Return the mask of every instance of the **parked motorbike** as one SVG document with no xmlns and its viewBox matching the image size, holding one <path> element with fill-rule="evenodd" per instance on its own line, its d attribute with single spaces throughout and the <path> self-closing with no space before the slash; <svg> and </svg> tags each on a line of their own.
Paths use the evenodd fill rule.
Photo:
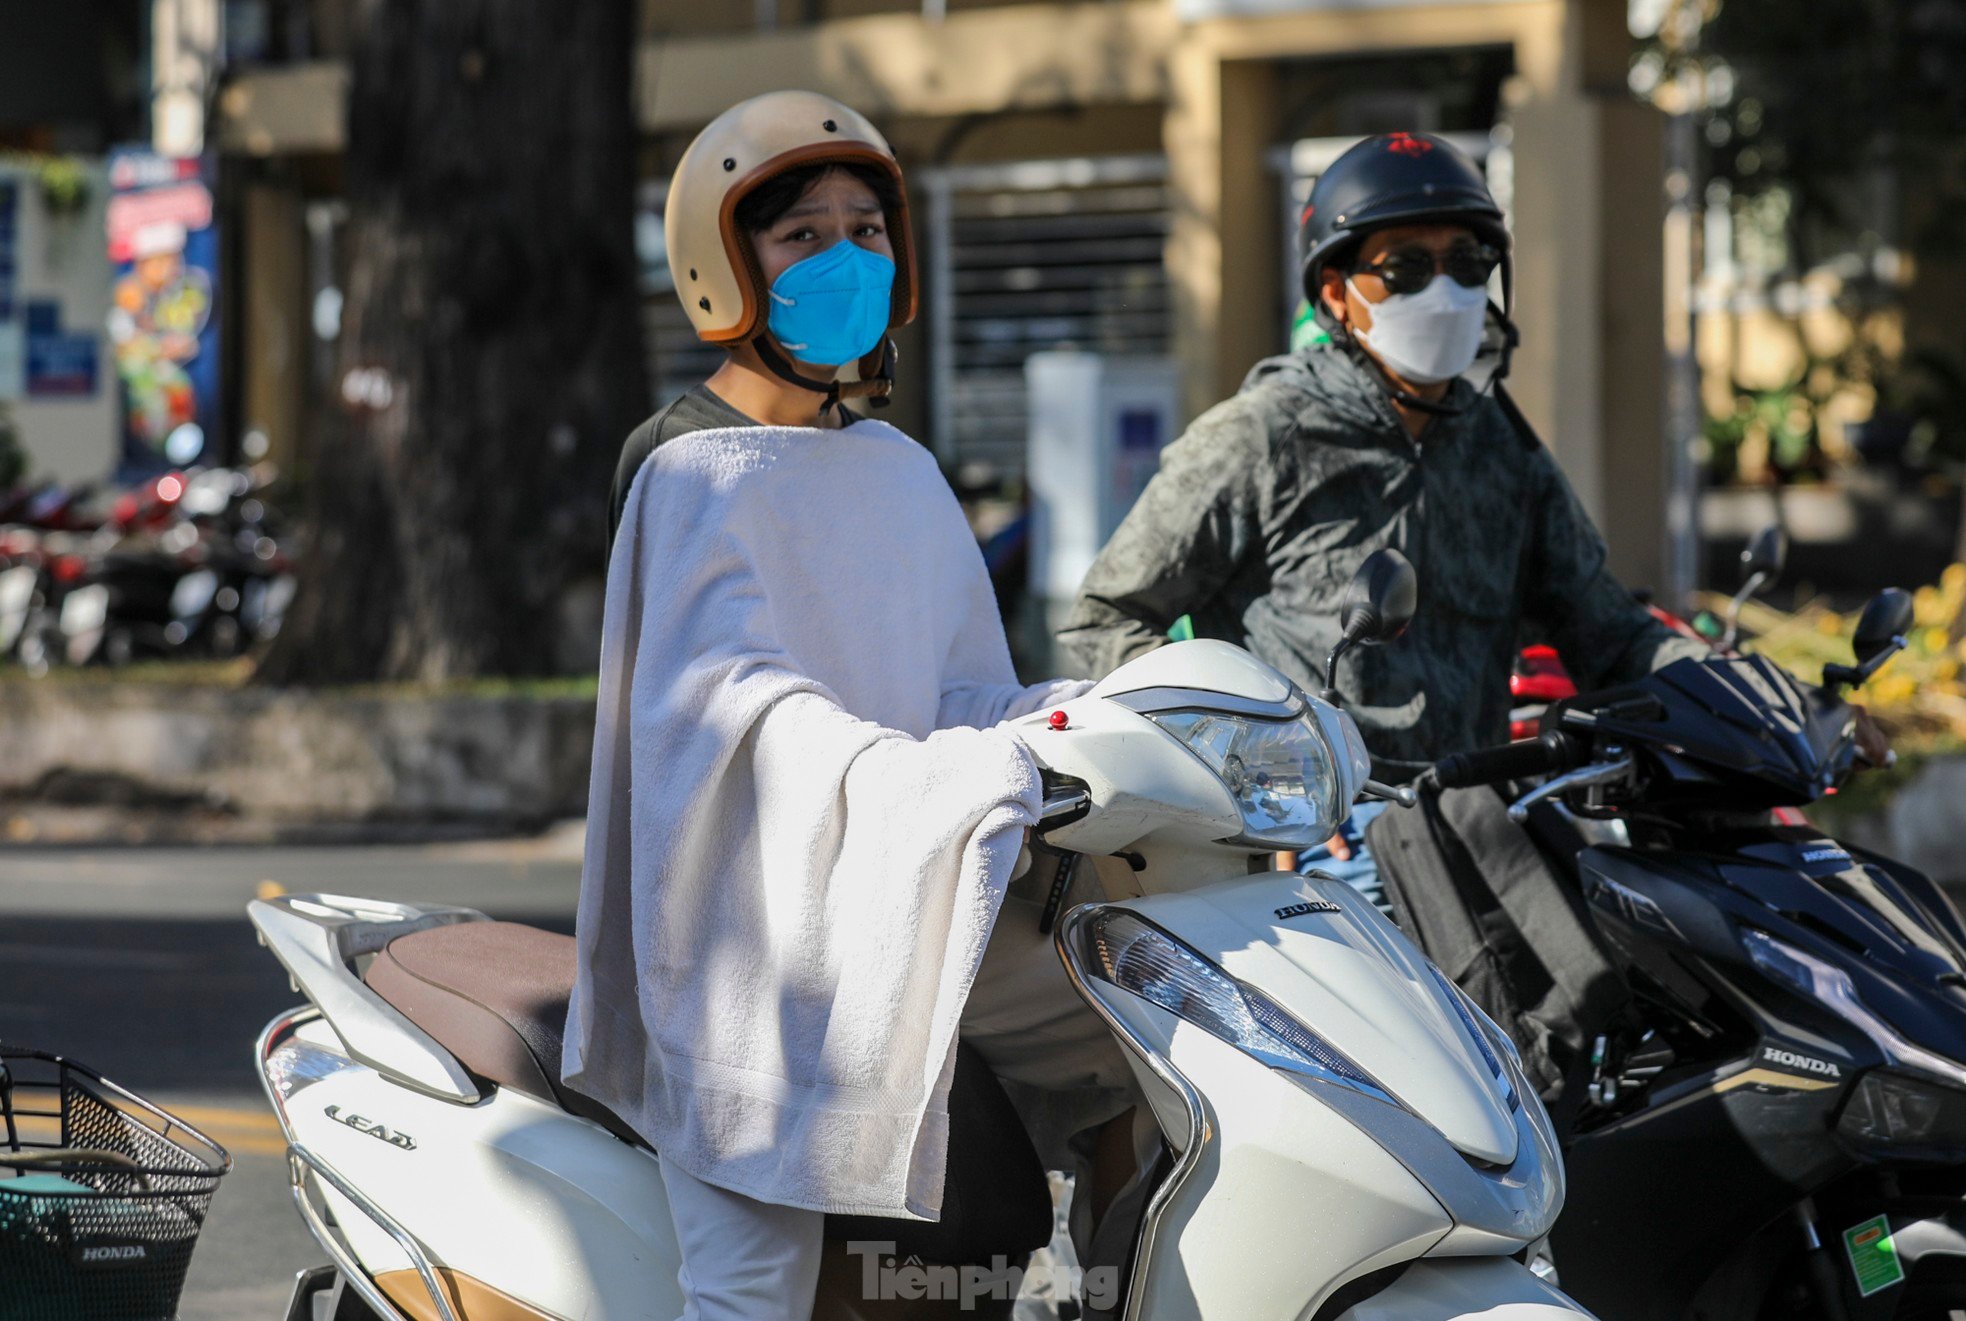
<svg viewBox="0 0 1966 1321">
<path fill-rule="evenodd" d="M 276 635 L 295 590 L 293 565 L 273 535 L 272 517 L 258 494 L 261 484 L 247 470 L 210 468 L 189 476 L 178 505 L 184 521 L 160 536 L 161 549 L 176 556 L 181 572 L 173 584 L 161 636 L 162 648 L 169 653 L 229 657 Z"/>
<path fill-rule="evenodd" d="M 0 500 L 0 525 L 21 525 L 38 529 L 64 531 L 87 531 L 102 521 L 89 510 L 98 488 L 94 482 L 65 485 L 51 480 L 36 484 L 22 486 Z"/>
<path fill-rule="evenodd" d="M 27 526 L 9 531 L 26 553 L 0 573 L 0 650 L 10 647 L 30 672 L 43 674 L 51 665 L 122 664 L 136 659 L 172 656 L 230 657 L 275 634 L 294 591 L 294 574 L 260 495 L 263 481 L 246 469 L 213 468 L 165 473 L 117 496 L 106 517 L 91 529 L 70 521 L 50 531 Z"/>
<path fill-rule="evenodd" d="M 69 486 L 48 482 L 18 492 L 0 512 L 0 656 L 15 656 L 31 674 L 42 674 L 60 655 L 62 647 L 59 619 L 60 604 L 69 589 L 86 576 L 103 516 L 94 506 L 94 484 Z"/>
<path fill-rule="evenodd" d="M 1123 667 L 1084 696 L 1011 725 L 1042 767 L 1047 789 L 1038 836 L 1066 862 L 1052 908 L 1082 866 L 1105 896 L 1063 913 L 1055 940 L 1075 988 L 1125 1048 L 1163 1139 L 1137 1197 L 1120 1199 L 1096 1241 L 1120 1244 L 1106 1297 L 1087 1287 L 1096 1314 L 1130 1318 L 1313 1318 L 1317 1321 L 1557 1321 L 1586 1315 L 1551 1282 L 1541 1246 L 1564 1198 L 1553 1129 L 1506 1036 L 1348 885 L 1269 869 L 1272 853 L 1325 839 L 1359 794 L 1399 794 L 1370 782 L 1367 753 L 1350 717 L 1228 644 L 1200 641 L 1169 645 Z M 558 1082 L 561 1034 L 576 962 L 571 939 L 454 908 L 305 894 L 252 903 L 249 916 L 308 1002 L 268 1024 L 255 1056 L 287 1143 L 294 1199 L 331 1263 L 297 1280 L 290 1318 L 675 1317 L 678 1255 L 654 1155 L 627 1124 Z M 1044 1240 L 1051 1210 L 1035 1156 L 992 1078 L 958 1056 L 945 1209 L 959 1224 L 831 1221 L 817 1317 L 1008 1316 L 1004 1255 L 978 1225 L 1036 1224 L 1020 1253 Z M 1396 601 L 1367 592 L 1344 620 L 1349 643 L 1391 636 L 1405 625 Z"/>
<path fill-rule="evenodd" d="M 1966 1306 L 1966 927 L 1942 890 L 1916 870 L 1775 817 L 1837 790 L 1857 764 L 1854 711 L 1844 698 L 1906 644 L 1911 598 L 1893 588 L 1871 601 L 1854 629 L 1855 665 L 1826 667 L 1820 685 L 1801 683 L 1761 656 L 1677 661 L 1638 683 L 1553 702 L 1534 741 L 1444 759 L 1430 777 L 1445 787 L 1548 777 L 1508 808 L 1578 890 L 1634 997 L 1622 1020 L 1597 1040 L 1580 1107 L 1564 1133 L 1570 1209 L 1552 1237 L 1567 1288 L 1611 1321 L 1762 1317 L 1862 1321 L 1957 1316 Z"/>
</svg>

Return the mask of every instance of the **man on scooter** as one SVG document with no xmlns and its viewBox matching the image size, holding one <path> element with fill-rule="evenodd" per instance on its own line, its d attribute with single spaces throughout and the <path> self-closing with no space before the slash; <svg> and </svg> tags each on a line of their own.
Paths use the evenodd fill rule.
<svg viewBox="0 0 1966 1321">
<path fill-rule="evenodd" d="M 989 580 L 957 503 L 929 453 L 890 426 L 858 416 L 843 401 L 885 402 L 896 360 L 889 332 L 914 316 L 916 285 L 903 176 L 881 133 L 851 108 L 809 92 L 777 92 L 736 105 L 705 128 L 678 164 L 666 206 L 666 241 L 679 295 L 700 338 L 728 351 L 719 370 L 631 437 L 617 482 L 587 843 L 577 924 L 579 967 L 565 1039 L 564 1081 L 629 1121 L 655 1148 L 679 1243 L 686 1318 L 801 1318 L 812 1310 L 826 1214 L 939 1219 L 958 1033 L 1013 1090 L 1041 1156 L 1067 1166 L 1102 1124 L 1124 1134 L 1133 1078 L 1109 1030 L 1076 995 L 1036 916 L 1042 903 L 1007 895 L 1041 796 L 1035 760 L 999 723 L 1076 694 L 1083 684 L 1017 685 Z"/>
<path fill-rule="evenodd" d="M 1329 684 L 1343 692 L 1385 779 L 1406 779 L 1444 755 L 1507 740 L 1511 663 L 1527 632 L 1555 643 L 1576 680 L 1587 687 L 1624 681 L 1705 648 L 1659 624 L 1608 571 L 1604 543 L 1560 470 L 1499 386 L 1517 333 L 1510 319 L 1511 239 L 1478 167 L 1443 137 L 1393 132 L 1357 143 L 1319 178 L 1301 218 L 1302 287 L 1330 341 L 1257 364 L 1236 396 L 1204 414 L 1163 453 L 1160 470 L 1089 571 L 1060 641 L 1085 671 L 1099 675 L 1166 640 L 1166 629 L 1185 613 L 1199 636 L 1236 641 L 1313 691 Z M 1398 645 L 1351 651 L 1335 676 L 1321 670 L 1337 635 L 1341 595 L 1360 562 L 1387 545 L 1406 553 L 1420 574 L 1419 613 Z M 1485 386 L 1465 379 L 1487 339 L 1499 357 Z M 1340 861 L 1351 858 L 1368 807 L 1329 848 Z M 1348 876 L 1372 894 L 1369 867 L 1335 868 Z M 1498 270 L 1501 306 L 1487 295 Z"/>
</svg>

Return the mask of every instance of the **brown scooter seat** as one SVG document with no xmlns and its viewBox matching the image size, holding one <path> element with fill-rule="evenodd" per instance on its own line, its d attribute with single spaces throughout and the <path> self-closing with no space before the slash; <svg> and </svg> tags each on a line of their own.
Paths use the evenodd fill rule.
<svg viewBox="0 0 1966 1321">
<path fill-rule="evenodd" d="M 576 947 L 574 938 L 517 923 L 472 921 L 425 929 L 391 941 L 371 963 L 363 978 L 369 987 L 459 1060 L 476 1078 L 535 1097 L 600 1124 L 627 1142 L 646 1145 L 630 1126 L 603 1105 L 560 1083 L 560 1059 L 568 1003 L 576 975 Z"/>
<path fill-rule="evenodd" d="M 606 1128 L 624 1141 L 647 1148 L 648 1143 L 608 1107 L 565 1086 L 559 1076 L 568 1000 L 577 974 L 574 938 L 512 922 L 472 921 L 425 929 L 393 940 L 371 962 L 363 978 L 371 989 L 452 1054 L 474 1076 L 561 1107 Z M 829 1237 L 858 1240 L 895 1240 L 897 1254 L 939 1264 L 987 1264 L 997 1254 L 1015 1261 L 1049 1240 L 1052 1223 L 1049 1189 L 1041 1163 L 1003 1089 L 975 1049 L 960 1044 L 950 1100 L 951 1131 L 941 1222 L 829 1216 Z"/>
</svg>

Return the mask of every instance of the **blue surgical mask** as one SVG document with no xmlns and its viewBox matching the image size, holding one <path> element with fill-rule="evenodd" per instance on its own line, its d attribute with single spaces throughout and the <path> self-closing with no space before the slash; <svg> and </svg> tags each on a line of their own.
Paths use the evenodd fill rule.
<svg viewBox="0 0 1966 1321">
<path fill-rule="evenodd" d="M 809 364 L 836 366 L 857 361 L 879 345 L 889 326 L 895 266 L 893 259 L 848 240 L 787 267 L 772 284 L 767 326 L 782 348 L 795 359 Z"/>
</svg>

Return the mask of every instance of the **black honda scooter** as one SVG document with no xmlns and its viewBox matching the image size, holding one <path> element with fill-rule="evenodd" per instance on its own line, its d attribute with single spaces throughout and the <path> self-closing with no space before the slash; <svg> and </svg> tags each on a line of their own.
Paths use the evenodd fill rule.
<svg viewBox="0 0 1966 1321">
<path fill-rule="evenodd" d="M 1911 868 L 1775 818 L 1774 810 L 1807 804 L 1840 786 L 1856 765 L 1853 710 L 1843 697 L 1906 644 L 1911 598 L 1892 588 L 1870 602 L 1854 631 L 1855 666 L 1827 666 L 1820 686 L 1804 685 L 1761 656 L 1679 661 L 1632 685 L 1563 700 L 1546 711 L 1536 741 L 1446 758 L 1429 775 L 1444 788 L 1548 777 L 1508 809 L 1579 889 L 1596 929 L 1634 994 L 1620 1021 L 1597 1040 L 1567 1132 L 1568 1201 L 1552 1240 L 1564 1287 L 1608 1321 L 1945 1318 L 1966 1314 L 1966 924 L 1936 884 Z"/>
</svg>

